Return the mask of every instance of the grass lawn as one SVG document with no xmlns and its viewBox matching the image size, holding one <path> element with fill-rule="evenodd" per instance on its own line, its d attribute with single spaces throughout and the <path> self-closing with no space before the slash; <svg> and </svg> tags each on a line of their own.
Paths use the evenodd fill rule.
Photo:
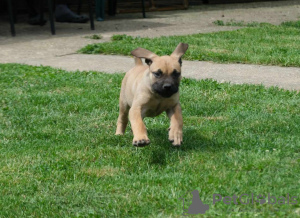
<svg viewBox="0 0 300 218">
<path fill-rule="evenodd" d="M 0 64 L 0 217 L 175 217 L 180 217 L 183 211 L 182 202 L 179 198 L 187 192 L 195 189 L 199 191 L 201 200 L 211 208 L 204 215 L 208 217 L 220 216 L 299 217 L 300 213 L 300 97 L 299 93 L 261 86 L 220 84 L 211 80 L 198 81 L 184 78 L 181 84 L 181 99 L 184 121 L 184 145 L 179 149 L 172 148 L 167 139 L 168 120 L 165 114 L 155 118 L 145 120 L 151 142 L 150 146 L 143 148 L 136 148 L 131 145 L 132 135 L 128 128 L 124 137 L 114 135 L 118 113 L 118 97 L 123 74 L 105 74 L 97 72 L 69 72 L 48 67 L 37 67 L 13 64 Z M 223 196 L 247 194 L 281 196 L 297 196 L 298 204 L 268 204 L 225 204 L 218 201 L 214 206 L 212 197 L 215 192 Z M 186 209 L 190 201 L 186 199 Z"/>
<path fill-rule="evenodd" d="M 227 23 L 216 21 L 217 25 L 239 25 L 254 26 L 236 30 L 203 34 L 197 34 L 182 36 L 176 36 L 152 38 L 146 38 L 134 37 L 123 35 L 114 35 L 111 42 L 92 44 L 88 45 L 80 50 L 81 53 L 94 54 L 115 54 L 130 55 L 130 51 L 138 47 L 142 47 L 150 50 L 159 55 L 171 54 L 174 49 L 179 42 L 189 43 L 189 48 L 183 59 L 192 60 L 211 61 L 229 63 L 244 63 L 300 67 L 300 21 L 290 22 L 285 22 L 278 26 L 264 23 L 261 24 L 255 23 L 246 24 L 242 22 Z"/>
</svg>

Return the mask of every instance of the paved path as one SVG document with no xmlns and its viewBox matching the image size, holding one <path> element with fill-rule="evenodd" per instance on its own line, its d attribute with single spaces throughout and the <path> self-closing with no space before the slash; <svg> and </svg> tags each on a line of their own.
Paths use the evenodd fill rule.
<svg viewBox="0 0 300 218">
<path fill-rule="evenodd" d="M 234 84 L 240 84 L 244 83 L 255 84 L 263 84 L 266 86 L 277 86 L 281 88 L 292 90 L 300 90 L 300 68 L 291 68 L 272 66 L 249 65 L 243 64 L 219 64 L 201 61 L 183 61 L 183 77 L 202 79 L 211 78 L 221 82 L 230 82 Z M 65 56 L 44 59 L 24 60 L 19 62 L 32 65 L 38 65 L 53 66 L 71 71 L 79 70 L 82 71 L 98 71 L 110 73 L 126 72 L 132 67 L 134 66 L 134 60 L 130 57 L 110 55 L 91 55 L 74 54 Z"/>
<path fill-rule="evenodd" d="M 76 51 L 86 45 L 91 43 L 108 41 L 113 34 L 125 34 L 144 37 L 144 36 L 153 37 L 164 35 L 177 35 L 218 31 L 222 31 L 234 29 L 238 27 L 222 27 L 214 25 L 212 22 L 216 20 L 222 20 L 227 21 L 233 19 L 248 22 L 254 21 L 261 22 L 268 22 L 276 24 L 289 20 L 297 20 L 299 16 L 300 6 L 300 1 L 267 2 L 242 4 L 214 5 L 202 6 L 183 11 L 155 12 L 147 13 L 147 19 L 135 18 L 141 14 L 122 14 L 103 22 L 96 22 L 96 32 L 90 32 L 88 24 L 56 24 L 57 28 L 57 35 L 52 37 L 48 26 L 39 27 L 35 26 L 29 26 L 24 22 L 16 25 L 17 37 L 10 37 L 8 23 L 0 22 L 0 63 L 21 63 L 35 65 L 43 65 L 61 68 L 68 70 L 92 70 L 110 73 L 125 72 L 133 66 L 133 59 L 129 57 L 119 56 L 89 55 L 75 54 Z M 244 65 L 245 64 L 218 64 L 209 62 L 189 61 L 183 61 L 183 76 L 199 79 L 210 78 L 214 79 L 220 82 L 230 82 L 236 84 L 246 83 L 257 84 L 263 84 L 267 86 L 278 86 L 285 89 L 300 90 L 300 68 L 291 68 L 272 66 Z M 83 36 L 100 33 L 104 38 L 99 41 L 88 39 Z"/>
</svg>

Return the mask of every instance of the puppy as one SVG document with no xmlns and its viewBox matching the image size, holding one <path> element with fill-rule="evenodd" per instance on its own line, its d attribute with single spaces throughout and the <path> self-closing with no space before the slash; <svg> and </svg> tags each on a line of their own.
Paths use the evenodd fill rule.
<svg viewBox="0 0 300 218">
<path fill-rule="evenodd" d="M 135 58 L 135 67 L 127 72 L 122 82 L 119 103 L 119 115 L 117 125 L 116 135 L 123 135 L 125 131 L 128 121 L 128 113 L 134 137 L 133 140 L 133 145 L 141 147 L 148 145 L 150 141 L 147 135 L 147 131 L 142 119 L 145 117 L 155 117 L 165 111 L 170 119 L 169 138 L 173 146 L 180 146 L 182 142 L 182 130 L 183 124 L 181 108 L 179 100 L 179 86 L 181 78 L 181 58 L 188 48 L 188 44 L 180 43 L 170 56 L 159 56 L 146 49 L 140 48 L 135 49 L 131 53 Z M 145 58 L 146 65 L 143 65 L 141 58 Z"/>
</svg>

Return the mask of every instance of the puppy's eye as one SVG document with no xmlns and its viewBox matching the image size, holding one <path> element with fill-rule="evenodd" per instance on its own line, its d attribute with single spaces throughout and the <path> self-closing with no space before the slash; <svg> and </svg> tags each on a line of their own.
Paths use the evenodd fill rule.
<svg viewBox="0 0 300 218">
<path fill-rule="evenodd" d="M 162 73 L 160 70 L 159 71 L 153 72 L 153 75 L 157 78 L 161 77 Z"/>
<path fill-rule="evenodd" d="M 180 77 L 181 73 L 175 70 L 172 72 L 172 76 L 176 78 Z"/>
</svg>

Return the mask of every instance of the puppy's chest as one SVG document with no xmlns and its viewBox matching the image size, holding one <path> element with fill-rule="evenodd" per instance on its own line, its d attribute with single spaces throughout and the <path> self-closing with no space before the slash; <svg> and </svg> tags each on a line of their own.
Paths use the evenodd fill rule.
<svg viewBox="0 0 300 218">
<path fill-rule="evenodd" d="M 155 104 L 152 103 L 152 104 L 145 105 L 142 109 L 142 117 L 154 117 L 159 115 L 163 112 L 172 107 L 172 103 L 170 102 L 159 102 Z"/>
</svg>

